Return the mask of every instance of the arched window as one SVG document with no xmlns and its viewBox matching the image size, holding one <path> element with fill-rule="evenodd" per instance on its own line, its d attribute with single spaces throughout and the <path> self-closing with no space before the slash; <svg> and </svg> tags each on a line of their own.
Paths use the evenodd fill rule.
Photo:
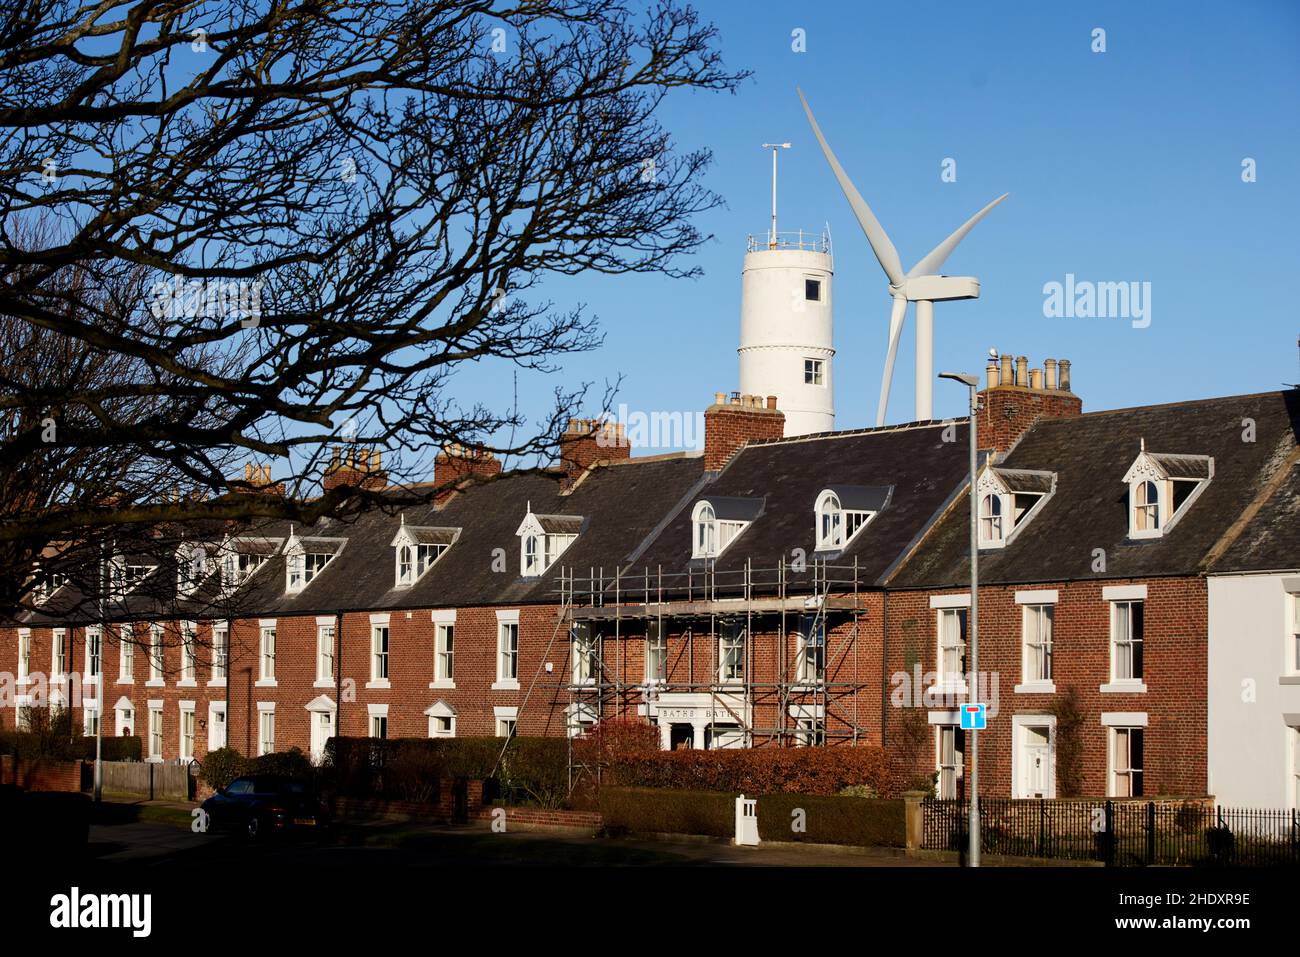
<svg viewBox="0 0 1300 957">
<path fill-rule="evenodd" d="M 1158 488 L 1155 482 L 1147 480 L 1136 483 L 1134 487 L 1134 529 L 1140 532 L 1144 531 L 1149 532 L 1158 531 L 1160 527 L 1159 500 Z"/>
<path fill-rule="evenodd" d="M 838 496 L 833 491 L 827 490 L 820 495 L 815 506 L 817 529 L 817 548 L 825 549 L 842 547 L 845 541 L 844 530 L 844 516 Z"/>
<path fill-rule="evenodd" d="M 717 553 L 717 532 L 716 513 L 711 505 L 706 501 L 697 504 L 693 516 L 694 540 L 693 557 L 714 557 Z"/>
<path fill-rule="evenodd" d="M 398 547 L 397 556 L 397 578 L 399 587 L 411 585 L 415 581 L 414 562 L 414 550 L 411 545 L 405 544 Z"/>
<path fill-rule="evenodd" d="M 523 542 L 523 575 L 533 575 L 539 573 L 539 548 L 538 535 L 526 535 Z"/>
<path fill-rule="evenodd" d="M 1001 495 L 994 493 L 984 495 L 980 503 L 980 538 L 984 543 L 1001 542 L 1003 538 L 1002 501 Z"/>
</svg>

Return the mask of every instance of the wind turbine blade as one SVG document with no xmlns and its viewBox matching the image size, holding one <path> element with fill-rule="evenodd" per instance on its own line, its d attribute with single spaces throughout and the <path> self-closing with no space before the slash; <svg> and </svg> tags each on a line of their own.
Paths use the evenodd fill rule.
<svg viewBox="0 0 1300 957">
<path fill-rule="evenodd" d="M 988 204 L 918 262 L 907 274 L 908 278 L 926 275 L 937 275 L 948 257 L 970 230 L 990 211 L 1004 200 L 1010 193 L 1005 193 Z"/>
<path fill-rule="evenodd" d="M 892 285 L 899 285 L 905 279 L 899 254 L 870 208 L 852 183 L 824 137 L 801 90 L 796 88 L 813 131 L 829 164 L 853 210 L 878 260 Z"/>
<path fill-rule="evenodd" d="M 907 300 L 901 297 L 894 298 L 890 321 L 888 348 L 880 395 L 876 426 L 884 426 L 894 365 L 901 337 L 907 306 Z"/>
</svg>

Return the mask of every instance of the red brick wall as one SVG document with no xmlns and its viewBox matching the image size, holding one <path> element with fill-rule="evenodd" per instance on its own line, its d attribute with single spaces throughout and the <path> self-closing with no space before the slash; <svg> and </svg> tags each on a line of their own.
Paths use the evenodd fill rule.
<svg viewBox="0 0 1300 957">
<path fill-rule="evenodd" d="M 1082 414 L 1082 399 L 1068 392 L 1045 391 L 1013 386 L 998 386 L 979 393 L 984 405 L 977 418 L 977 448 L 1005 452 L 1013 446 L 1018 438 L 1032 426 L 1037 419 L 1044 417 L 1074 417 Z"/>
<path fill-rule="evenodd" d="M 12 755 L 2 755 L 0 759 L 0 784 L 15 785 L 27 790 L 40 791 L 77 792 L 81 791 L 82 764 L 78 761 L 16 761 Z"/>
<path fill-rule="evenodd" d="M 784 433 L 785 416 L 783 412 L 754 405 L 730 404 L 715 404 L 705 410 L 705 435 L 704 468 L 707 472 L 721 469 L 738 449 L 750 441 L 781 438 Z"/>
<path fill-rule="evenodd" d="M 1011 719 L 1014 714 L 1046 714 L 1073 687 L 1082 717 L 1083 796 L 1105 796 L 1108 770 L 1108 730 L 1101 723 L 1102 712 L 1146 712 L 1149 721 L 1145 736 L 1145 794 L 1200 795 L 1206 791 L 1207 665 L 1207 596 L 1203 578 L 1173 578 L 1131 583 L 1146 584 L 1144 670 L 1145 693 L 1101 693 L 1099 688 L 1110 680 L 1110 604 L 1102 598 L 1103 586 L 1130 582 L 1083 582 L 1020 586 L 1058 590 L 1059 601 L 1055 608 L 1053 672 L 1056 694 L 1017 694 L 1013 689 L 1021 680 L 1022 608 L 1015 603 L 1016 586 L 981 586 L 980 591 L 980 671 L 998 673 L 999 714 L 990 718 L 988 731 L 980 734 L 980 793 L 1006 797 L 1012 795 Z M 929 608 L 929 592 L 890 594 L 888 669 L 891 676 L 920 663 L 923 673 L 936 670 L 937 612 Z M 886 746 L 895 751 L 905 746 L 909 719 L 892 702 L 886 718 Z M 915 771 L 928 774 L 934 770 L 934 729 L 927 727 L 920 755 L 915 756 Z"/>
</svg>

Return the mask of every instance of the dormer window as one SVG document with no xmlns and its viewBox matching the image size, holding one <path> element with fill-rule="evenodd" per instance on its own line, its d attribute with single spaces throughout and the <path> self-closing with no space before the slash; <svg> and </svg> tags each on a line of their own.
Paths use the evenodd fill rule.
<svg viewBox="0 0 1300 957">
<path fill-rule="evenodd" d="M 128 595 L 147 577 L 155 570 L 156 564 L 147 564 L 141 560 L 118 556 L 109 563 L 110 593 L 115 600 L 120 600 Z"/>
<path fill-rule="evenodd" d="M 276 539 L 256 538 L 245 538 L 241 539 L 227 539 L 220 548 L 221 595 L 227 597 L 243 584 L 265 564 L 268 558 L 276 549 L 279 543 Z"/>
<path fill-rule="evenodd" d="M 1129 537 L 1135 539 L 1160 537 L 1172 528 L 1206 487 L 1213 476 L 1213 459 L 1207 456 L 1148 452 L 1143 441 L 1140 453 L 1122 480 L 1128 485 Z"/>
<path fill-rule="evenodd" d="M 534 577 L 544 574 L 576 539 L 582 528 L 583 516 L 536 514 L 530 508 L 516 533 L 521 541 L 521 576 Z"/>
<path fill-rule="evenodd" d="M 33 592 L 34 601 L 38 604 L 46 604 L 53 595 L 69 581 L 68 575 L 52 571 L 43 573 L 38 567 L 35 574 L 36 582 Z"/>
<path fill-rule="evenodd" d="M 317 577 L 341 550 L 347 540 L 338 538 L 301 537 L 292 534 L 285 549 L 286 563 L 286 593 L 293 594 L 301 592 Z"/>
<path fill-rule="evenodd" d="M 198 544 L 183 545 L 177 556 L 178 574 L 178 593 L 181 598 L 191 597 L 210 571 L 210 565 L 206 548 Z"/>
<path fill-rule="evenodd" d="M 450 528 L 406 525 L 403 517 L 401 528 L 390 545 L 395 548 L 395 588 L 408 588 L 415 584 L 450 547 L 459 534 L 459 528 Z"/>
<path fill-rule="evenodd" d="M 724 552 L 761 512 L 765 501 L 763 498 L 717 497 L 697 502 L 692 512 L 692 558 L 716 558 Z"/>
<path fill-rule="evenodd" d="M 978 543 L 980 548 L 1000 548 L 1009 543 L 1028 524 L 1054 492 L 1056 481 L 1056 473 L 1033 470 L 996 468 L 987 465 L 978 479 L 977 492 L 979 499 Z"/>
<path fill-rule="evenodd" d="M 843 549 L 875 516 L 886 505 L 892 494 L 892 487 L 834 486 L 825 489 L 818 495 L 815 505 L 816 547 L 818 551 Z"/>
</svg>

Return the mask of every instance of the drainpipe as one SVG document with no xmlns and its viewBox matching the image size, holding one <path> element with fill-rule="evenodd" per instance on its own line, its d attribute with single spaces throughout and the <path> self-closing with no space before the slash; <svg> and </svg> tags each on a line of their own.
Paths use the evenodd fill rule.
<svg viewBox="0 0 1300 957">
<path fill-rule="evenodd" d="M 341 733 L 341 707 L 342 703 L 341 686 L 341 669 L 342 661 L 341 656 L 343 616 L 342 611 L 337 611 L 335 617 L 335 660 L 336 696 L 335 703 L 334 726 L 335 737 L 339 737 Z"/>
</svg>

